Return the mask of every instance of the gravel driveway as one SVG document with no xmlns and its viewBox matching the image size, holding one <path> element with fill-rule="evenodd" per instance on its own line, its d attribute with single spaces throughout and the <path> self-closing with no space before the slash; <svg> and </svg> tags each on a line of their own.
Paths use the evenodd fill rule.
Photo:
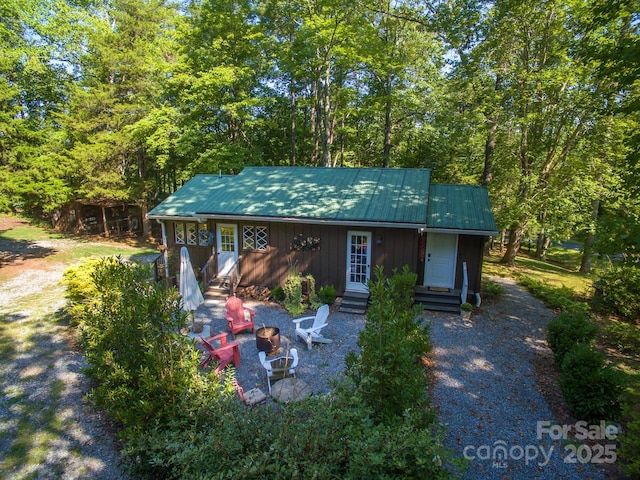
<svg viewBox="0 0 640 480">
<path fill-rule="evenodd" d="M 602 473 L 587 464 L 564 462 L 572 459 L 561 441 L 551 441 L 550 436 L 543 432 L 538 439 L 538 422 L 548 421 L 549 427 L 559 424 L 539 391 L 534 370 L 536 355 L 549 355 L 550 351 L 546 345 L 546 326 L 553 315 L 543 304 L 510 280 L 493 278 L 503 286 L 504 292 L 498 302 L 485 306 L 466 323 L 456 315 L 428 314 L 435 353 L 437 381 L 434 392 L 434 400 L 439 410 L 439 420 L 447 426 L 446 444 L 455 451 L 457 457 L 470 460 L 464 479 L 603 479 Z"/>
</svg>

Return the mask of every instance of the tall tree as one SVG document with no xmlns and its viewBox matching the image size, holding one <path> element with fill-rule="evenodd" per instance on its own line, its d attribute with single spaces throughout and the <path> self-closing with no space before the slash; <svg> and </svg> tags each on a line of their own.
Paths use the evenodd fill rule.
<svg viewBox="0 0 640 480">
<path fill-rule="evenodd" d="M 135 125 L 148 115 L 160 93 L 160 88 L 165 72 L 163 65 L 168 59 L 163 43 L 159 41 L 172 25 L 175 10 L 165 4 L 165 0 L 113 0 L 96 5 L 92 13 L 91 22 L 88 26 L 86 54 L 81 58 L 82 78 L 77 84 L 71 100 L 70 114 L 66 121 L 66 129 L 71 146 L 69 153 L 75 164 L 75 180 L 76 196 L 98 202 L 139 201 L 144 213 L 148 200 L 146 190 L 151 158 L 144 143 L 132 133 Z"/>
</svg>

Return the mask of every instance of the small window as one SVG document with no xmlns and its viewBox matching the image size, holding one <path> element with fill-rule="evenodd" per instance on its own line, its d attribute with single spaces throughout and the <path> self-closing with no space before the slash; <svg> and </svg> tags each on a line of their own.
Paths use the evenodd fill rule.
<svg viewBox="0 0 640 480">
<path fill-rule="evenodd" d="M 213 244 L 213 236 L 212 232 L 208 230 L 207 224 L 202 223 L 198 225 L 198 244 L 201 246 L 209 246 Z"/>
<path fill-rule="evenodd" d="M 255 249 L 255 241 L 254 226 L 243 226 L 243 249 Z"/>
<path fill-rule="evenodd" d="M 267 227 L 263 226 L 256 226 L 256 234 L 255 238 L 256 244 L 256 249 L 261 250 L 266 250 L 268 245 L 268 234 Z"/>
<path fill-rule="evenodd" d="M 197 224 L 193 223 L 186 223 L 186 234 L 187 244 L 190 245 L 197 245 L 198 243 Z"/>
<path fill-rule="evenodd" d="M 268 230 L 266 226 L 255 226 L 245 225 L 243 228 L 243 249 L 250 250 L 266 250 L 268 246 Z"/>
<path fill-rule="evenodd" d="M 175 236 L 175 242 L 176 244 L 180 244 L 182 245 L 186 243 L 186 239 L 185 234 L 184 225 L 185 224 L 176 222 L 175 224 L 174 222 Z"/>
</svg>

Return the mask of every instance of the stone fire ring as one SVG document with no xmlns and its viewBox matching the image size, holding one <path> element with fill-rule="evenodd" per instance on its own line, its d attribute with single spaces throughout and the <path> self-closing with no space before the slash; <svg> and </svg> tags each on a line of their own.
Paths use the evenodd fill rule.
<svg viewBox="0 0 640 480">
<path fill-rule="evenodd" d="M 271 394 L 274 400 L 283 403 L 299 401 L 311 395 L 311 389 L 309 385 L 302 380 L 295 377 L 288 377 L 273 383 L 271 390 Z"/>
</svg>

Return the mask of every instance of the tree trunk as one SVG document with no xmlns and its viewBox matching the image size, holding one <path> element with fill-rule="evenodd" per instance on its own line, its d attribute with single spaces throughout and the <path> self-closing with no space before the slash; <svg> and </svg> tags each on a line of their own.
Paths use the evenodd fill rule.
<svg viewBox="0 0 640 480">
<path fill-rule="evenodd" d="M 549 236 L 543 230 L 538 236 L 536 248 L 535 258 L 539 260 L 544 260 L 551 240 Z"/>
<path fill-rule="evenodd" d="M 492 161 L 496 143 L 496 136 L 498 128 L 498 110 L 491 116 L 493 117 L 486 119 L 490 124 L 485 143 L 484 168 L 482 179 L 482 185 L 488 185 L 491 183 L 493 176 L 493 165 Z M 494 87 L 494 91 L 499 91 L 502 87 L 502 75 L 498 74 L 497 73 Z"/>
<path fill-rule="evenodd" d="M 391 73 L 388 73 L 386 78 L 385 87 L 385 93 L 386 97 L 385 104 L 385 113 L 384 136 L 383 159 L 382 168 L 389 168 L 391 145 L 391 110 L 392 112 L 391 98 L 392 78 Z"/>
<path fill-rule="evenodd" d="M 325 77 L 322 92 L 322 96 L 321 100 L 322 106 L 322 151 L 323 165 L 327 167 L 332 167 L 331 146 L 332 133 L 331 110 L 331 100 L 330 96 L 331 78 L 330 74 L 331 70 L 329 62 L 327 63 L 325 71 Z"/>
<path fill-rule="evenodd" d="M 296 95 L 294 89 L 293 75 L 289 85 L 290 91 L 290 166 L 296 166 Z"/>
<path fill-rule="evenodd" d="M 600 201 L 596 199 L 592 201 L 592 225 L 588 233 L 584 243 L 583 256 L 582 254 L 581 265 L 579 271 L 581 273 L 590 273 L 592 268 L 591 264 L 593 249 L 593 245 L 595 242 L 595 226 L 598 216 Z"/>
<path fill-rule="evenodd" d="M 526 225 L 523 221 L 521 224 L 513 226 L 510 230 L 509 242 L 505 253 L 503 257 L 500 261 L 500 263 L 509 266 L 514 266 L 516 256 L 519 251 L 522 239 L 524 237 L 524 233 Z"/>
<path fill-rule="evenodd" d="M 104 235 L 105 237 L 109 237 L 109 231 L 107 223 L 106 210 L 104 206 L 102 206 L 101 209 L 102 212 L 103 226 Z"/>
<path fill-rule="evenodd" d="M 313 137 L 313 144 L 310 158 L 312 166 L 317 166 L 319 147 L 319 128 L 318 115 L 319 98 L 318 94 L 319 88 L 319 81 L 314 82 L 314 90 L 313 101 L 310 114 L 311 124 L 311 130 Z"/>
</svg>

